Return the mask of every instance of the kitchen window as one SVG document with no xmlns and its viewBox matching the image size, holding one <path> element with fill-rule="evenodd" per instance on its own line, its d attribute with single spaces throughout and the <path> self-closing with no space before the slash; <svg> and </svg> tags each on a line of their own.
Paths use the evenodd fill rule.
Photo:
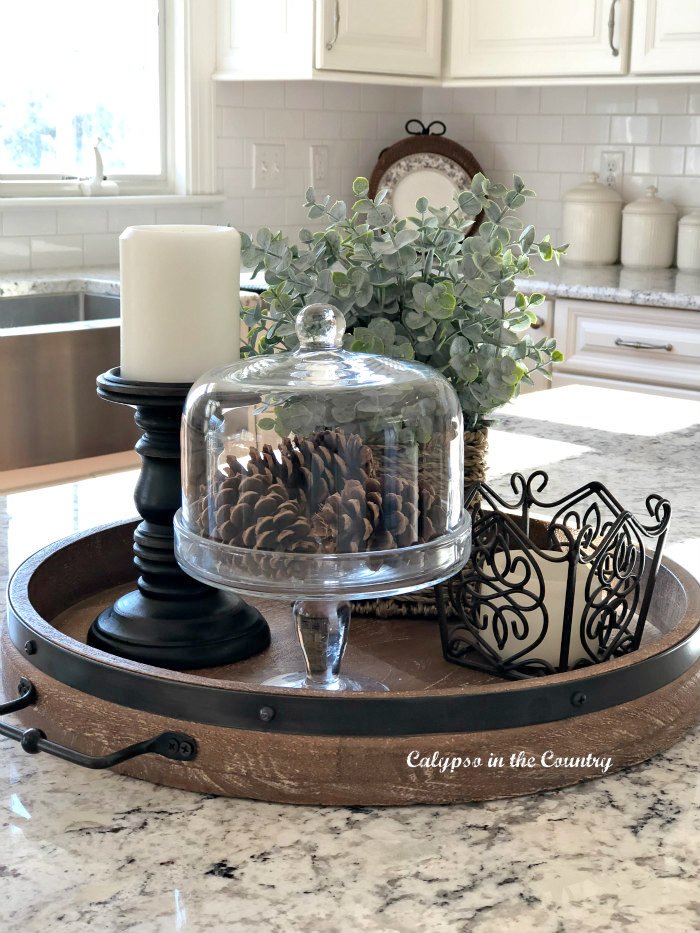
<svg viewBox="0 0 700 933">
<path fill-rule="evenodd" d="M 94 146 L 99 143 L 106 176 L 119 182 L 120 194 L 157 193 L 172 190 L 169 179 L 174 167 L 168 164 L 169 140 L 167 122 L 165 0 L 0 0 L 0 33 L 3 39 L 0 57 L 0 195 L 28 197 L 80 194 L 77 179 L 95 175 Z"/>
</svg>

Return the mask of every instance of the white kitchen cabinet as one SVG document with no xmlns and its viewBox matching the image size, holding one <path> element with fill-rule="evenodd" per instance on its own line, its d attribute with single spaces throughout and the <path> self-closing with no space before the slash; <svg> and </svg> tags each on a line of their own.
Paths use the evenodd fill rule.
<svg viewBox="0 0 700 933">
<path fill-rule="evenodd" d="M 700 73 L 700 2 L 696 0 L 634 0 L 631 72 L 638 74 Z"/>
<path fill-rule="evenodd" d="M 315 58 L 316 68 L 339 71 L 405 75 L 439 76 L 441 71 L 442 25 L 442 0 L 317 0 Z"/>
<path fill-rule="evenodd" d="M 617 75 L 626 73 L 629 55 L 630 0 L 558 0 L 554 3 L 528 3 L 523 0 L 452 0 L 446 32 L 449 44 L 447 74 L 449 78 L 472 77 L 530 77 L 555 76 Z"/>
<path fill-rule="evenodd" d="M 667 393 L 700 398 L 700 320 L 698 312 L 566 299 L 556 300 L 554 316 L 554 335 L 565 360 L 554 368 L 555 385 L 565 384 L 563 380 L 609 385 L 610 380 L 619 381 L 641 390 L 660 389 Z"/>
<path fill-rule="evenodd" d="M 442 0 L 263 0 L 219 0 L 218 79 L 303 79 L 345 77 L 350 80 L 377 80 L 390 76 L 419 83 L 422 78 L 435 78 L 440 75 L 442 62 Z"/>
</svg>

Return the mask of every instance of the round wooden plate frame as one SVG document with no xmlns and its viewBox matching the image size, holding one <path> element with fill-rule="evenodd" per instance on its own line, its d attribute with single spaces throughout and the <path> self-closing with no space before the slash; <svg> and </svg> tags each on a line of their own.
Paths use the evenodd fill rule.
<svg viewBox="0 0 700 933">
<path fill-rule="evenodd" d="M 471 179 L 482 170 L 478 162 L 472 153 L 458 143 L 444 135 L 445 125 L 442 121 L 434 121 L 426 127 L 419 120 L 409 120 L 406 124 L 406 132 L 410 134 L 382 151 L 369 179 L 369 197 L 374 198 L 380 189 L 382 180 L 385 174 L 391 167 L 404 158 L 422 153 L 441 156 L 457 164 Z M 413 122 L 421 126 L 421 131 L 412 134 L 409 128 Z M 435 133 L 430 130 L 436 123 L 443 127 L 443 133 Z M 475 219 L 473 229 L 477 229 L 483 218 L 483 212 Z"/>
<path fill-rule="evenodd" d="M 133 585 L 132 540 L 135 522 L 125 522 L 80 534 L 43 549 L 20 566 L 9 585 L 8 620 L 1 639 L 4 698 L 16 698 L 20 679 L 33 685 L 34 695 L 18 702 L 17 715 L 26 732 L 0 722 L 4 733 L 20 739 L 26 751 L 46 751 L 91 767 L 107 767 L 118 749 L 132 749 L 132 757 L 115 767 L 124 774 L 188 790 L 283 802 L 346 805 L 448 803 L 533 793 L 602 775 L 599 765 L 570 769 L 543 766 L 540 756 L 549 750 L 557 757 L 612 757 L 608 774 L 669 748 L 700 719 L 700 583 L 668 559 L 662 566 L 649 618 L 662 635 L 635 653 L 597 667 L 528 681 L 506 682 L 443 661 L 438 628 L 434 622 L 356 620 L 345 663 L 349 674 L 365 673 L 389 684 L 390 693 L 337 695 L 261 687 L 261 682 L 274 673 L 288 670 L 296 651 L 289 607 L 281 603 L 260 604 L 273 630 L 272 646 L 261 655 L 226 667 L 184 672 L 161 669 L 107 654 L 83 642 L 95 612 Z M 424 757 L 482 759 L 482 767 L 461 766 L 449 771 L 408 766 L 409 755 Z M 531 768 L 510 768 L 509 757 L 520 750 L 536 762 Z M 504 766 L 486 767 L 488 755 L 504 759 Z"/>
</svg>

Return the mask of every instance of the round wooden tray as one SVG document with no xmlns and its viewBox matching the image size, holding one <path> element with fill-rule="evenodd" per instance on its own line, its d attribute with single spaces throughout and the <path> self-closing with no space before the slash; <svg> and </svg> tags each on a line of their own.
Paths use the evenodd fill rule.
<svg viewBox="0 0 700 933">
<path fill-rule="evenodd" d="M 133 585 L 132 538 L 135 523 L 127 521 L 75 536 L 40 551 L 21 566 L 10 583 L 7 624 L 2 633 L 4 699 L 16 698 L 19 677 L 28 678 L 36 688 L 36 703 L 16 714 L 24 726 L 42 729 L 48 740 L 87 755 L 102 755 L 170 730 L 194 737 L 198 753 L 191 761 L 175 761 L 150 753 L 116 766 L 124 774 L 189 790 L 284 802 L 357 805 L 459 802 L 522 794 L 571 784 L 627 767 L 671 746 L 700 719 L 700 584 L 670 560 L 663 563 L 649 616 L 660 635 L 633 654 L 598 667 L 529 681 L 507 682 L 444 662 L 436 622 L 353 619 L 343 672 L 384 680 L 389 693 L 336 695 L 261 687 L 265 678 L 303 668 L 288 606 L 280 602 L 256 601 L 273 630 L 272 648 L 258 657 L 223 668 L 178 673 L 124 660 L 85 645 L 87 629 L 100 611 Z"/>
</svg>

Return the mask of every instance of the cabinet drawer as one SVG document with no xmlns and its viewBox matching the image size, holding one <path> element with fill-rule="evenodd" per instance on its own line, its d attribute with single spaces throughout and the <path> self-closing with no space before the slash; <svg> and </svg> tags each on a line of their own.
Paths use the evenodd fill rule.
<svg viewBox="0 0 700 933">
<path fill-rule="evenodd" d="M 683 387 L 695 390 L 700 389 L 700 315 L 696 312 L 590 302 L 559 300 L 555 308 L 555 336 L 565 359 L 556 370 L 637 382 L 642 384 Z"/>
</svg>

